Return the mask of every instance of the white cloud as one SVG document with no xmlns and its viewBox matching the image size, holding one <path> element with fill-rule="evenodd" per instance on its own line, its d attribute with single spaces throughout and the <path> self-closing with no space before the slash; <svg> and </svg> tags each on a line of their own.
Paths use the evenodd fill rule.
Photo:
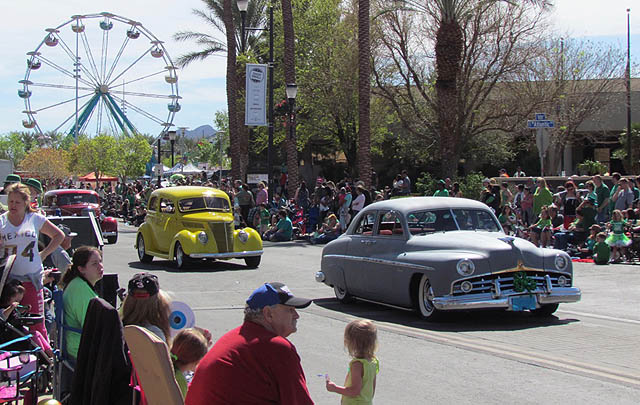
<svg viewBox="0 0 640 405">
<path fill-rule="evenodd" d="M 553 21 L 560 32 L 568 31 L 576 36 L 593 36 L 616 35 L 626 35 L 627 29 L 627 20 L 626 9 L 630 7 L 632 2 L 628 0 L 555 0 L 555 5 Z M 640 26 L 640 8 L 631 11 L 631 28 Z"/>
</svg>

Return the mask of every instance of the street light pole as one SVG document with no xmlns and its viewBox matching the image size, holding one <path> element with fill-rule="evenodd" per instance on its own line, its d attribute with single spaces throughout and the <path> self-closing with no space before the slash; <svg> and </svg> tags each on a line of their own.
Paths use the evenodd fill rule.
<svg viewBox="0 0 640 405">
<path fill-rule="evenodd" d="M 631 113 L 631 79 L 630 56 L 630 9 L 627 9 L 627 65 L 626 69 L 627 111 L 627 148 L 628 168 L 629 172 L 626 174 L 633 174 L 632 169 L 633 165 L 632 150 L 632 136 Z"/>
<path fill-rule="evenodd" d="M 273 187 L 271 186 L 272 178 L 272 156 L 274 132 L 274 31 L 273 24 L 274 26 L 273 7 L 272 2 L 269 2 L 269 22 L 268 26 L 269 36 L 269 49 L 268 72 L 268 134 L 267 163 L 268 201 L 271 201 L 273 194 Z M 248 6 L 248 0 L 236 0 L 242 17 L 242 37 L 243 39 L 242 46 L 244 50 L 244 41 L 246 30 L 251 30 L 264 31 L 264 28 L 245 27 L 245 16 Z"/>
<path fill-rule="evenodd" d="M 219 187 L 221 187 L 222 183 L 222 149 L 223 135 L 226 133 L 223 131 L 217 131 L 219 146 Z"/>
<path fill-rule="evenodd" d="M 162 167 L 161 156 L 161 140 L 163 135 L 162 134 L 158 137 L 157 144 L 157 153 L 158 163 L 159 167 Z M 159 189 L 161 186 L 161 176 L 160 171 L 158 171 L 158 174 L 157 185 Z"/>
<path fill-rule="evenodd" d="M 237 0 L 237 5 L 240 11 L 241 17 L 241 53 L 244 53 L 246 49 L 246 35 L 245 31 L 246 31 L 245 27 L 246 21 L 246 14 L 248 6 L 248 0 Z"/>
<path fill-rule="evenodd" d="M 293 130 L 295 121 L 295 101 L 297 94 L 297 85 L 294 83 L 286 83 L 286 93 L 288 101 L 289 108 L 289 112 L 288 135 L 291 140 L 294 134 Z"/>
<path fill-rule="evenodd" d="M 174 146 L 176 138 L 176 131 L 169 131 L 169 137 L 171 149 L 171 167 L 173 168 L 175 164 L 174 161 Z"/>
<path fill-rule="evenodd" d="M 268 79 L 269 83 L 268 94 L 269 92 L 268 113 L 268 143 L 267 158 L 268 192 L 268 203 L 270 203 L 273 196 L 272 183 L 272 156 L 274 127 L 274 52 L 273 7 L 271 1 L 269 4 L 269 62 L 268 69 L 269 77 Z"/>
</svg>

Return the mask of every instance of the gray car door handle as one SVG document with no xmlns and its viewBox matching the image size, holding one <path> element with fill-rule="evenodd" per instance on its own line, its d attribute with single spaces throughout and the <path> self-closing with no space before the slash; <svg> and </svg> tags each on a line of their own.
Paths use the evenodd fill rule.
<svg viewBox="0 0 640 405">
<path fill-rule="evenodd" d="M 371 245 L 376 243 L 376 241 L 374 240 L 370 240 L 362 239 L 361 242 L 362 244 Z"/>
</svg>

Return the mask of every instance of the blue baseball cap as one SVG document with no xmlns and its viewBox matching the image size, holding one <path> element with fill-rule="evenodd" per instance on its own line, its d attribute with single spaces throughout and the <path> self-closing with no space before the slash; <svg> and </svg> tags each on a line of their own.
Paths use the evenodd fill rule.
<svg viewBox="0 0 640 405">
<path fill-rule="evenodd" d="M 254 309 L 260 309 L 265 307 L 279 304 L 291 306 L 298 308 L 306 308 L 311 304 L 312 300 L 293 296 L 288 287 L 282 283 L 278 282 L 269 282 L 271 283 L 266 283 L 255 290 L 246 301 L 249 308 Z"/>
</svg>

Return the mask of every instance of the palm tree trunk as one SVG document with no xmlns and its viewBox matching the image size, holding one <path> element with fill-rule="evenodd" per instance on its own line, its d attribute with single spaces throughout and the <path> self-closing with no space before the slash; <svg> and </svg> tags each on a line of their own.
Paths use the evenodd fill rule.
<svg viewBox="0 0 640 405">
<path fill-rule="evenodd" d="M 458 115 L 459 103 L 457 87 L 457 82 L 461 67 L 463 40 L 462 29 L 457 21 L 442 20 L 436 34 L 436 62 L 437 76 L 436 83 L 438 118 L 440 141 L 441 177 L 455 177 L 459 158 L 459 140 Z"/>
<path fill-rule="evenodd" d="M 369 0 L 358 0 L 358 47 L 359 51 L 358 58 L 359 69 L 358 84 L 359 131 L 358 136 L 358 172 L 360 180 L 364 181 L 366 189 L 371 186 L 372 178 L 370 135 L 370 29 Z"/>
<path fill-rule="evenodd" d="M 284 41 L 284 75 L 286 83 L 296 83 L 295 60 L 295 41 L 291 0 L 281 0 L 282 10 Z M 297 149 L 295 114 L 294 115 L 294 121 L 287 123 L 286 150 L 287 152 L 288 186 L 287 190 L 289 198 L 293 197 L 298 187 L 298 164 Z"/>
<path fill-rule="evenodd" d="M 236 48 L 235 33 L 232 10 L 232 0 L 224 0 L 223 5 L 223 19 L 225 27 L 227 48 L 226 85 L 229 126 L 230 145 L 231 153 L 231 174 L 234 179 L 245 179 L 241 177 L 240 162 L 240 149 L 241 145 L 240 138 L 237 113 L 237 88 L 236 65 Z"/>
</svg>

